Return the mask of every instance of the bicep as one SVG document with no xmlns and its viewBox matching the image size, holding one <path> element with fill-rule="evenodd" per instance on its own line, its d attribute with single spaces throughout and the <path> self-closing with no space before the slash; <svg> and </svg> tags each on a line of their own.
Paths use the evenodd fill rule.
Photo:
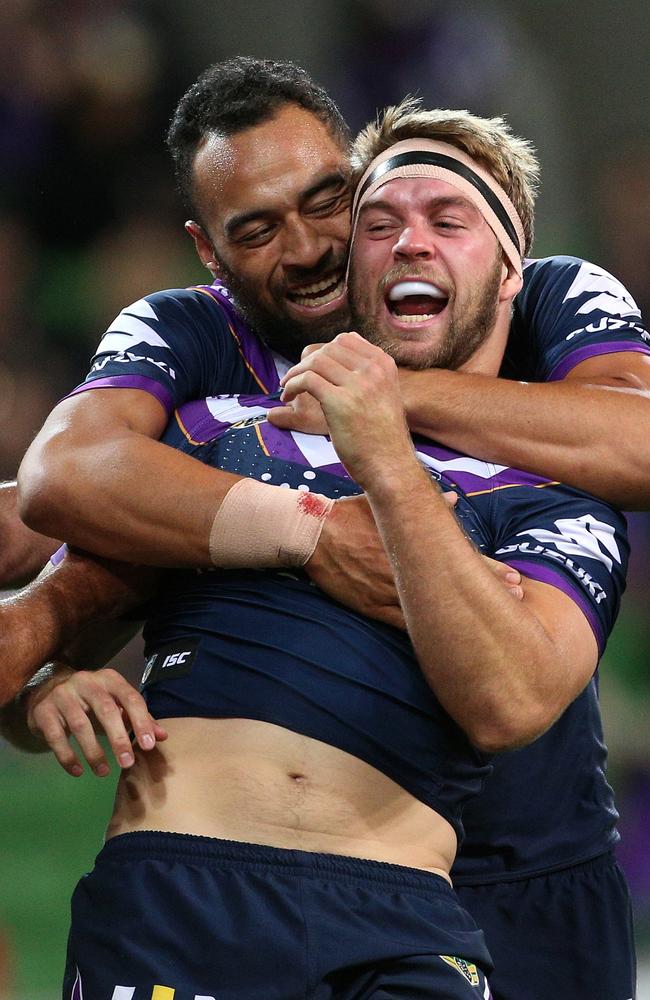
<svg viewBox="0 0 650 1000">
<path fill-rule="evenodd" d="M 597 639 L 585 613 L 573 598 L 553 585 L 522 576 L 523 606 L 531 613 L 555 648 L 557 655 L 557 682 L 562 690 L 557 692 L 565 707 L 579 695 L 591 678 L 597 666 L 599 654 Z"/>
<path fill-rule="evenodd" d="M 133 432 L 152 438 L 159 438 L 167 423 L 168 417 L 164 407 L 153 395 L 143 390 L 126 388 L 104 388 L 85 391 L 62 400 L 49 416 L 37 439 L 42 441 L 65 435 L 80 441 L 93 438 L 104 440 L 113 433 Z"/>
<path fill-rule="evenodd" d="M 623 350 L 618 352 L 593 356 L 586 359 L 573 367 L 566 375 L 566 380 L 579 379 L 592 384 L 634 389 L 650 393 L 650 355 L 637 351 Z"/>
</svg>

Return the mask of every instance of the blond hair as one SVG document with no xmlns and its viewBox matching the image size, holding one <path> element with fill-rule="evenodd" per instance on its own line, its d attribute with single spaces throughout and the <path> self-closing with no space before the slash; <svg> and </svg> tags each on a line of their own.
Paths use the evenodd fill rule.
<svg viewBox="0 0 650 1000">
<path fill-rule="evenodd" d="M 500 117 L 488 119 L 476 116 L 465 110 L 422 109 L 420 99 L 408 96 L 399 105 L 388 107 L 361 131 L 353 143 L 351 157 L 353 187 L 355 187 L 370 164 L 380 153 L 401 140 L 423 138 L 445 142 L 462 150 L 491 174 L 511 200 L 522 222 L 525 238 L 525 253 L 529 252 L 532 245 L 534 232 L 534 207 L 539 181 L 539 164 L 532 143 L 513 134 L 508 124 Z"/>
</svg>

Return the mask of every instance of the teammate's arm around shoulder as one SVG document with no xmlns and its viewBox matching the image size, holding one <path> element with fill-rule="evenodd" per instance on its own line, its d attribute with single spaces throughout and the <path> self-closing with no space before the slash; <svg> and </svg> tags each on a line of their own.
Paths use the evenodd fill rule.
<svg viewBox="0 0 650 1000">
<path fill-rule="evenodd" d="M 79 547 L 106 557 L 156 565 L 210 566 L 209 543 L 210 528 L 220 499 L 226 494 L 238 477 L 210 468 L 156 440 L 168 422 L 165 410 L 153 395 L 137 389 L 107 388 L 85 392 L 62 401 L 49 417 L 24 458 L 18 477 L 19 510 L 26 523 L 37 531 L 54 534 Z"/>
<path fill-rule="evenodd" d="M 411 429 L 486 461 L 523 469 L 575 486 L 625 510 L 650 510 L 650 439 L 645 431 L 650 421 L 650 336 L 644 327 L 641 314 L 631 295 L 615 277 L 594 264 L 574 258 L 560 257 L 530 262 L 524 273 L 524 287 L 515 302 L 515 315 L 510 335 L 510 378 L 495 378 L 469 371 L 400 371 L 402 393 Z"/>
</svg>

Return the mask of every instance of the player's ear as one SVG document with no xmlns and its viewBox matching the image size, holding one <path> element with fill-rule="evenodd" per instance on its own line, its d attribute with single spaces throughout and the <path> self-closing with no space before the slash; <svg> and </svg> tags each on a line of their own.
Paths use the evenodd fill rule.
<svg viewBox="0 0 650 1000">
<path fill-rule="evenodd" d="M 499 293 L 499 302 L 505 302 L 512 301 L 523 286 L 523 279 L 517 272 L 508 258 L 504 255 L 501 267 L 501 281 Z"/>
<path fill-rule="evenodd" d="M 219 274 L 219 267 L 211 241 L 199 223 L 189 219 L 185 224 L 184 228 L 194 241 L 196 251 L 202 263 L 210 272 L 215 279 Z"/>
</svg>

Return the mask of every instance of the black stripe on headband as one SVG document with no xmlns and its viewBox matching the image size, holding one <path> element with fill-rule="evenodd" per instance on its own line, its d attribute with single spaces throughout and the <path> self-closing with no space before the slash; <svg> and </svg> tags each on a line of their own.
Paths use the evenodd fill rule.
<svg viewBox="0 0 650 1000">
<path fill-rule="evenodd" d="M 397 154 L 378 165 L 366 179 L 361 189 L 357 193 L 357 204 L 359 204 L 368 188 L 385 174 L 399 167 L 408 166 L 416 164 L 426 164 L 442 167 L 455 173 L 473 185 L 489 205 L 515 246 L 523 253 L 518 236 L 512 222 L 501 202 L 492 190 L 473 170 L 454 158 L 446 155 L 430 151 L 414 151 Z"/>
</svg>

